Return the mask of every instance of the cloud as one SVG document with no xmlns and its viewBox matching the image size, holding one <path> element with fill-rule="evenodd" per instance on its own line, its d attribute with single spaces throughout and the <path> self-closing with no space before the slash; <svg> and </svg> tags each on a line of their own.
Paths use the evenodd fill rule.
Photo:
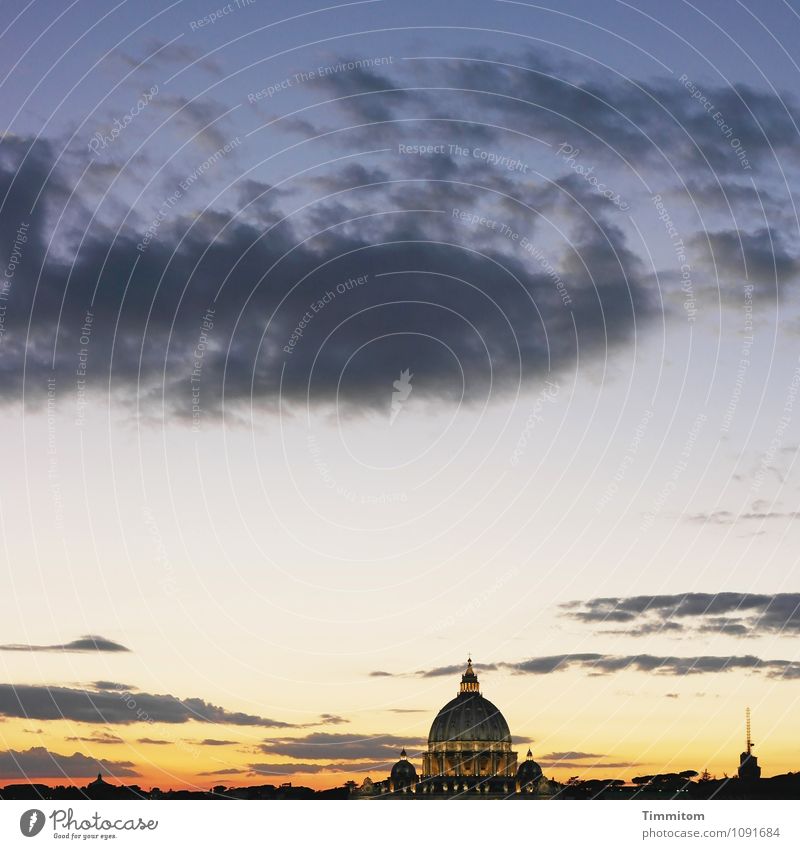
<svg viewBox="0 0 800 849">
<path fill-rule="evenodd" d="M 90 758 L 78 752 L 68 755 L 51 752 L 43 747 L 34 747 L 24 751 L 6 750 L 0 752 L 0 779 L 63 778 L 83 778 L 94 777 L 99 771 L 115 778 L 137 777 L 139 773 L 135 771 L 133 762 L 127 761 L 114 761 Z"/>
<path fill-rule="evenodd" d="M 313 723 L 314 725 L 318 724 L 325 725 L 333 725 L 348 724 L 350 720 L 341 716 L 327 713 L 320 714 L 319 723 Z"/>
<path fill-rule="evenodd" d="M 441 119 L 467 123 L 477 115 L 483 126 L 458 126 L 459 135 L 508 140 L 511 133 L 525 133 L 557 144 L 564 139 L 609 161 L 632 160 L 639 166 L 665 166 L 665 154 L 678 170 L 694 178 L 745 173 L 740 160 L 714 120 L 682 82 L 669 78 L 646 81 L 621 77 L 592 63 L 565 59 L 536 48 L 505 52 L 474 48 L 469 59 L 428 59 L 376 71 L 367 67 L 310 81 L 329 97 L 345 98 L 338 105 L 344 119 L 355 124 L 367 124 L 349 134 L 360 140 L 394 140 L 404 129 L 396 124 L 369 126 L 373 121 L 394 122 L 409 116 L 434 114 Z M 787 92 L 779 94 L 741 85 L 731 86 L 703 85 L 701 93 L 723 114 L 748 153 L 752 173 L 767 169 L 779 157 L 796 165 L 797 100 Z M 416 90 L 384 91 L 416 85 Z M 492 131 L 491 124 L 506 128 L 505 132 Z M 438 87 L 447 88 L 444 98 Z"/>
<path fill-rule="evenodd" d="M 143 745 L 156 745 L 160 746 L 165 745 L 171 745 L 172 741 L 160 739 L 156 739 L 145 737 L 143 738 L 138 738 L 136 742 Z"/>
<path fill-rule="evenodd" d="M 127 647 L 97 635 L 86 635 L 68 643 L 49 645 L 14 644 L 0 645 L 0 651 L 9 651 L 20 652 L 24 651 L 39 652 L 76 652 L 80 653 L 93 652 L 131 652 Z"/>
<path fill-rule="evenodd" d="M 754 520 L 761 521 L 776 519 L 793 520 L 800 518 L 800 511 L 759 511 L 753 510 L 740 513 L 735 513 L 725 510 L 717 510 L 715 511 L 690 514 L 685 517 L 687 521 L 712 524 L 731 525 L 741 521 L 750 521 Z M 775 467 L 768 467 L 776 471 Z"/>
<path fill-rule="evenodd" d="M 206 746 L 212 746 L 210 747 L 220 746 L 235 745 L 237 741 L 222 740 L 207 738 L 200 741 L 195 742 L 195 745 Z"/>
<path fill-rule="evenodd" d="M 759 284 L 753 294 L 775 296 L 776 288 L 797 280 L 800 269 L 800 258 L 786 247 L 783 235 L 774 228 L 766 228 L 750 231 L 741 229 L 710 232 L 695 235 L 692 239 L 692 247 L 697 251 L 702 251 L 701 258 L 710 272 L 720 275 L 724 278 L 732 277 L 738 281 Z"/>
<path fill-rule="evenodd" d="M 38 720 L 53 720 L 66 719 L 79 722 L 125 725 L 141 722 L 179 724 L 191 721 L 243 726 L 255 726 L 275 728 L 294 728 L 293 724 L 259 716 L 224 709 L 198 698 L 180 699 L 174 696 L 143 693 L 93 691 L 54 686 L 0 684 L 0 716 L 17 717 Z"/>
<path fill-rule="evenodd" d="M 223 74 L 223 69 L 214 57 L 209 56 L 190 44 L 186 43 L 176 43 L 168 44 L 159 39 L 149 38 L 143 49 L 144 55 L 138 58 L 121 51 L 115 51 L 115 56 L 121 59 L 127 64 L 133 67 L 143 67 L 157 69 L 177 65 L 183 66 L 182 70 L 191 65 L 195 65 L 217 76 Z"/>
<path fill-rule="evenodd" d="M 560 606 L 562 615 L 581 622 L 594 624 L 621 623 L 626 627 L 605 632 L 638 636 L 667 631 L 688 634 L 722 633 L 734 636 L 749 637 L 767 634 L 800 634 L 800 593 L 755 594 L 749 593 L 723 592 L 714 594 L 700 593 L 623 597 L 602 597 L 581 601 L 569 602 Z"/>
<path fill-rule="evenodd" d="M 344 762 L 324 764 L 302 763 L 254 763 L 249 765 L 250 774 L 282 776 L 301 774 L 341 773 L 368 772 L 378 770 L 385 770 L 388 762 L 382 761 L 372 761 L 370 762 Z"/>
<path fill-rule="evenodd" d="M 192 409 L 185 399 L 204 314 L 211 307 L 215 312 L 202 367 L 203 409 L 208 416 L 253 404 L 273 411 L 278 400 L 342 406 L 354 412 L 384 409 L 386 377 L 407 366 L 416 374 L 414 398 L 429 403 L 482 402 L 492 393 L 506 395 L 577 362 L 628 343 L 656 312 L 642 262 L 631 249 L 610 205 L 573 175 L 554 186 L 523 185 L 496 169 L 485 174 L 478 193 L 462 185 L 478 165 L 451 165 L 451 179 L 420 181 L 420 158 L 398 157 L 384 185 L 315 200 L 301 215 L 288 216 L 281 196 L 267 186 L 260 201 L 239 209 L 236 185 L 216 207 L 199 213 L 189 202 L 179 204 L 146 236 L 165 198 L 161 190 L 131 213 L 119 233 L 113 226 L 114 213 L 91 215 L 88 194 L 75 195 L 65 211 L 60 178 L 68 185 L 76 178 L 46 144 L 17 139 L 6 144 L 0 162 L 0 190 L 10 188 L 10 200 L 30 221 L 30 234 L 10 297 L 0 369 L 0 399 L 18 398 L 25 379 L 31 404 L 42 399 L 47 377 L 74 379 L 74 348 L 91 302 L 94 310 L 85 391 L 111 392 L 147 412 L 191 421 Z M 547 216 L 565 220 L 541 238 L 550 264 L 570 296 L 567 304 L 545 266 L 510 238 L 453 215 L 454 208 L 507 223 L 531 240 Z M 216 114 L 215 106 L 179 103 L 181 116 L 199 126 Z M 59 213 L 77 226 L 64 225 L 54 250 L 45 251 Z M 20 219 L 10 215 L 0 235 L 10 245 Z M 336 180 L 364 180 L 362 172 L 329 168 Z M 37 167 L 21 166 L 28 151 L 35 150 Z M 363 283 L 340 290 L 336 287 L 355 278 Z M 88 220 L 90 230 L 72 238 Z M 31 215 L 31 200 L 42 192 Z M 53 166 L 55 179 L 44 180 Z"/>
<path fill-rule="evenodd" d="M 542 760 L 547 761 L 559 761 L 591 759 L 599 759 L 607 757 L 602 754 L 569 751 L 563 752 L 553 752 L 541 756 Z"/>
<path fill-rule="evenodd" d="M 97 690 L 120 691 L 130 691 L 138 689 L 132 685 L 116 682 L 100 680 L 92 683 L 92 687 Z"/>
<path fill-rule="evenodd" d="M 301 737 L 287 737 L 265 740 L 259 747 L 263 754 L 315 759 L 346 760 L 383 759 L 387 762 L 395 762 L 402 748 L 410 750 L 416 747 L 425 747 L 428 739 L 387 734 L 376 734 L 368 735 L 315 732 Z"/>
<path fill-rule="evenodd" d="M 606 762 L 584 763 L 565 763 L 561 761 L 548 762 L 543 760 L 539 762 L 542 768 L 569 768 L 580 771 L 587 769 L 619 769 L 640 766 L 640 762 Z"/>
<path fill-rule="evenodd" d="M 66 386 L 74 383 L 75 351 L 89 302 L 93 312 L 86 392 L 110 392 L 147 414 L 191 421 L 190 383 L 203 316 L 210 307 L 215 313 L 201 372 L 202 408 L 207 417 L 255 406 L 273 412 L 280 401 L 342 406 L 351 412 L 371 412 L 385 407 L 387 378 L 407 366 L 415 373 L 415 403 L 483 402 L 491 392 L 507 396 L 552 374 L 607 355 L 645 333 L 662 308 L 642 251 L 631 241 L 627 217 L 553 152 L 566 141 L 609 187 L 643 190 L 629 163 L 653 177 L 653 190 L 673 191 L 691 214 L 693 206 L 669 165 L 694 186 L 727 188 L 740 220 L 755 221 L 742 233 L 721 223 L 707 238 L 685 234 L 695 251 L 712 249 L 725 276 L 746 273 L 766 290 L 776 271 L 782 285 L 796 282 L 799 259 L 779 220 L 762 227 L 757 217 L 760 198 L 718 125 L 687 88 L 673 79 L 629 80 L 585 62 L 565 61 L 531 49 L 502 54 L 479 48 L 469 60 L 423 60 L 322 75 L 307 90 L 332 102 L 272 123 L 263 133 L 316 132 L 319 114 L 333 128 L 365 124 L 306 145 L 340 146 L 359 161 L 320 167 L 280 188 L 244 177 L 227 185 L 235 157 L 214 165 L 202 178 L 210 196 L 222 190 L 212 208 L 203 211 L 200 193 L 187 189 L 161 218 L 162 204 L 197 163 L 193 144 L 155 176 L 137 161 L 127 178 L 146 189 L 134 210 L 120 197 L 71 192 L 85 160 L 58 156 L 49 142 L 6 136 L 0 152 L 0 193 L 7 199 L 0 217 L 0 244 L 11 245 L 21 220 L 31 225 L 7 313 L 0 376 L 0 398 L 10 403 L 24 394 L 31 405 L 42 401 L 48 376 Z M 797 167 L 796 98 L 742 86 L 708 86 L 703 92 L 736 131 L 759 176 L 779 157 L 783 168 Z M 400 154 L 399 146 L 444 133 L 472 151 L 527 156 L 545 177 L 510 172 L 473 156 Z M 195 132 L 220 116 L 224 107 L 210 99 L 155 98 L 184 132 Z M 216 72 L 215 60 L 188 46 L 156 43 L 150 65 L 197 63 Z M 216 123 L 203 134 L 210 150 L 230 138 Z M 456 210 L 505 226 L 517 237 L 452 214 Z M 774 208 L 791 208 L 770 181 Z M 364 282 L 339 293 L 337 285 L 361 277 Z M 541 256 L 562 284 L 566 302 Z M 363 150 L 391 149 L 363 159 Z M 286 201 L 293 192 L 309 204 Z M 522 236 L 542 254 L 522 247 Z"/>
<path fill-rule="evenodd" d="M 121 744 L 125 741 L 120 737 L 109 732 L 97 731 L 87 737 L 75 736 L 69 736 L 64 739 L 70 742 L 81 742 L 105 744 Z"/>
<path fill-rule="evenodd" d="M 223 768 L 223 769 L 201 772 L 196 773 L 199 777 L 214 776 L 236 775 L 247 774 L 249 770 L 244 770 L 236 768 Z"/>
<path fill-rule="evenodd" d="M 494 668 L 508 670 L 514 674 L 525 674 L 542 675 L 571 670 L 585 671 L 591 676 L 600 676 L 625 671 L 645 672 L 665 676 L 677 676 L 722 673 L 734 670 L 747 670 L 774 679 L 794 680 L 800 678 L 800 661 L 776 659 L 765 660 L 752 655 L 738 656 L 692 656 L 688 657 L 656 656 L 647 654 L 627 655 L 616 655 L 596 653 L 575 653 L 538 657 L 516 662 L 501 662 L 494 664 Z M 411 673 L 416 677 L 427 677 L 438 675 L 438 668 Z"/>
</svg>

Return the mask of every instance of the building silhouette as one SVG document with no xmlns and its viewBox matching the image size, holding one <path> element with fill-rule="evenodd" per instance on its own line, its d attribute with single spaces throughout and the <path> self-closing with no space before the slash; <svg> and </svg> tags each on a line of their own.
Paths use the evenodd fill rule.
<svg viewBox="0 0 800 849">
<path fill-rule="evenodd" d="M 745 751 L 740 754 L 740 763 L 738 769 L 738 777 L 744 781 L 756 781 L 760 779 L 761 775 L 761 767 L 759 766 L 757 757 L 752 754 L 752 748 L 756 745 L 752 742 L 751 735 L 751 722 L 750 707 L 746 708 L 746 744 Z"/>
</svg>

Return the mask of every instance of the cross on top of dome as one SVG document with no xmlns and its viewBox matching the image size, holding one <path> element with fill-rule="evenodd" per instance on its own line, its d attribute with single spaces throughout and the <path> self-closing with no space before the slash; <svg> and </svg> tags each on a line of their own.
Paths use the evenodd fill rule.
<svg viewBox="0 0 800 849">
<path fill-rule="evenodd" d="M 469 693 L 480 693 L 478 678 L 472 667 L 471 657 L 469 657 L 467 663 L 467 667 L 462 677 L 459 692 L 460 694 Z"/>
</svg>

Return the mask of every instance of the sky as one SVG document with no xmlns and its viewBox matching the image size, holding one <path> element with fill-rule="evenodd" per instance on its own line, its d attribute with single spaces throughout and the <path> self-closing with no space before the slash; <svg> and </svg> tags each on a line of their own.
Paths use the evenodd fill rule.
<svg viewBox="0 0 800 849">
<path fill-rule="evenodd" d="M 800 387 L 799 224 L 796 204 L 800 11 L 796 2 L 426 2 L 277 3 L 36 2 L 5 4 L 0 71 L 4 107 L 0 146 L 0 406 L 3 450 L 0 498 L 0 781 L 80 782 L 101 770 L 111 780 L 161 788 L 287 782 L 319 787 L 385 776 L 404 745 L 419 768 L 433 716 L 455 693 L 468 654 L 474 659 L 484 694 L 504 713 L 520 756 L 530 746 L 549 777 L 619 778 L 686 769 L 733 775 L 743 746 L 746 705 L 765 776 L 798 769 L 800 752 L 792 724 L 800 682 L 800 589 L 797 583 Z"/>
</svg>

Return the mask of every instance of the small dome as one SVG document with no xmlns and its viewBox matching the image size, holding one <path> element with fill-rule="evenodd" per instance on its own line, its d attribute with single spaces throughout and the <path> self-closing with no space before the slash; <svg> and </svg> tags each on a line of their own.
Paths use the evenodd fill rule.
<svg viewBox="0 0 800 849">
<path fill-rule="evenodd" d="M 406 752 L 404 748 L 401 753 L 401 759 L 391 768 L 391 778 L 394 783 L 402 784 L 416 782 L 417 778 L 417 773 L 415 768 L 412 763 L 407 760 Z"/>
<path fill-rule="evenodd" d="M 529 747 L 525 761 L 518 767 L 516 779 L 520 786 L 525 786 L 538 781 L 543 775 L 540 765 L 533 760 L 532 752 Z"/>
</svg>

